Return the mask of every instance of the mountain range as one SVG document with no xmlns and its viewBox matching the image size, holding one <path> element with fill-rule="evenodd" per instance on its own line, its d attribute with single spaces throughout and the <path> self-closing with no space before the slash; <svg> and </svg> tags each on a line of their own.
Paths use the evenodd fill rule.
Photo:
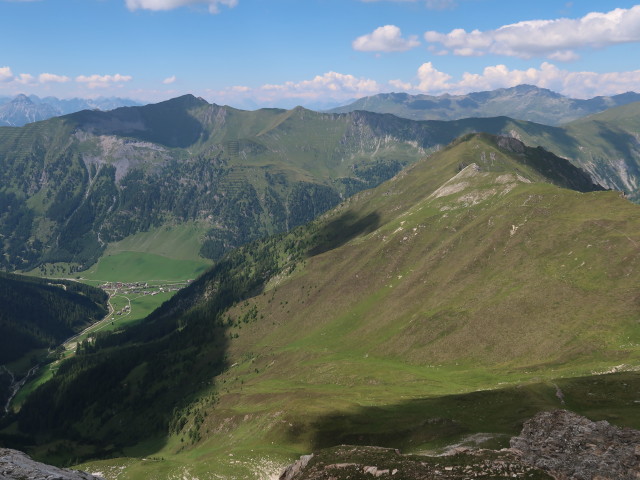
<svg viewBox="0 0 640 480">
<path fill-rule="evenodd" d="M 37 437 L 41 457 L 59 463 L 80 456 L 152 458 L 151 463 L 131 458 L 97 461 L 91 469 L 126 467 L 123 478 L 153 477 L 178 472 L 198 477 L 212 471 L 221 476 L 256 478 L 256 458 L 287 459 L 315 449 L 343 443 L 373 444 L 416 450 L 452 443 L 469 434 L 483 432 L 494 442 L 518 432 L 522 421 L 538 411 L 563 406 L 587 415 L 638 428 L 640 421 L 633 402 L 640 387 L 636 372 L 591 376 L 592 372 L 627 370 L 638 363 L 640 336 L 637 320 L 640 208 L 616 192 L 601 190 L 583 170 L 541 148 L 532 148 L 509 136 L 468 134 L 371 190 L 359 192 L 308 225 L 231 250 L 214 267 L 139 324 L 96 339 L 60 368 L 52 380 L 30 395 L 9 431 L 26 446 Z"/>
<path fill-rule="evenodd" d="M 327 110 L 333 113 L 345 113 L 357 110 L 363 110 L 380 113 L 389 113 L 405 118 L 416 120 L 457 120 L 462 118 L 507 116 L 513 118 L 549 125 L 560 125 L 614 107 L 640 101 L 640 94 L 632 92 L 611 96 L 600 96 L 589 99 L 573 99 L 547 89 L 529 85 L 520 85 L 515 87 L 458 95 L 443 94 L 439 96 L 423 95 L 413 95 L 405 93 L 386 93 L 361 98 L 347 105 Z"/>
<path fill-rule="evenodd" d="M 503 117 L 466 119 L 453 121 L 413 121 L 392 115 L 358 111 L 346 114 L 317 113 L 299 107 L 292 110 L 266 109 L 250 112 L 208 103 L 189 95 L 153 105 L 121 108 L 107 112 L 83 111 L 18 128 L 0 127 L 0 233 L 2 237 L 2 269 L 27 270 L 63 262 L 73 271 L 85 269 L 99 258 L 108 244 L 149 229 L 195 222 L 200 230 L 198 243 L 202 256 L 216 259 L 235 246 L 303 224 L 362 189 L 373 187 L 463 134 L 481 132 L 513 136 L 532 146 L 541 146 L 589 172 L 594 183 L 625 192 L 634 202 L 640 200 L 640 145 L 637 141 L 640 103 L 626 105 L 558 127 L 549 126 Z"/>
<path fill-rule="evenodd" d="M 59 99 L 55 97 L 47 97 L 41 98 L 35 95 L 28 96 L 21 94 L 12 98 L 8 97 L 0 97 L 0 126 L 21 126 L 30 123 L 83 110 L 111 110 L 119 107 L 140 105 L 140 103 L 133 100 L 113 97 L 109 98 L 101 97 L 90 99 L 73 98 L 69 99 Z"/>
</svg>

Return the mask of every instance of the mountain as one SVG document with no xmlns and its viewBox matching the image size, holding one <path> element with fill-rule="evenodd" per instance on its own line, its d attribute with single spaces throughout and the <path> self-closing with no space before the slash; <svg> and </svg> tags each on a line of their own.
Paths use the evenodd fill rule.
<svg viewBox="0 0 640 480">
<path fill-rule="evenodd" d="M 48 280 L 0 272 L 0 302 L 3 306 L 0 315 L 0 364 L 6 364 L 22 356 L 30 350 L 41 348 L 55 348 L 64 340 L 107 314 L 107 294 L 101 290 L 81 283 L 64 280 Z"/>
<path fill-rule="evenodd" d="M 57 115 L 58 111 L 50 105 L 44 104 L 37 104 L 24 95 L 17 95 L 14 99 L 7 103 L 0 106 L 0 126 L 20 126 L 29 123 L 47 119 Z"/>
<path fill-rule="evenodd" d="M 77 268 L 87 268 L 102 252 L 106 244 L 155 227 L 195 221 L 203 226 L 202 254 L 215 259 L 234 246 L 305 223 L 357 191 L 377 185 L 456 135 L 442 124 L 420 124 L 392 116 L 359 112 L 342 115 L 321 114 L 300 108 L 289 110 L 266 109 L 250 112 L 209 104 L 190 95 L 153 105 L 122 108 L 108 112 L 86 111 L 17 128 L 0 128 L 0 234 L 4 235 L 2 265 L 6 269 L 29 269 L 44 263 L 69 262 Z"/>
<path fill-rule="evenodd" d="M 129 99 L 99 97 L 95 99 L 82 99 L 78 98 L 68 99 L 59 99 L 55 97 L 46 97 L 42 99 L 34 95 L 28 96 L 21 94 L 12 99 L 8 97 L 0 97 L 0 126 L 22 126 L 28 123 L 44 120 L 54 117 L 87 109 L 111 110 L 119 107 L 141 105 L 137 102 Z"/>
<path fill-rule="evenodd" d="M 513 138 L 470 133 L 374 189 L 360 192 L 319 218 L 288 233 L 251 243 L 227 253 L 213 268 L 138 325 L 101 338 L 63 366 L 55 377 L 30 396 L 18 416 L 22 435 L 36 435 L 43 443 L 41 454 L 59 460 L 79 455 L 102 456 L 138 455 L 159 459 L 153 464 L 131 459 L 97 461 L 92 468 L 127 466 L 128 478 L 150 478 L 158 472 L 184 472 L 197 477 L 211 471 L 223 477 L 257 478 L 260 461 L 286 460 L 319 448 L 352 443 L 422 450 L 461 441 L 464 437 L 481 432 L 497 445 L 537 411 L 560 407 L 637 428 L 640 420 L 634 405 L 640 383 L 636 371 L 591 377 L 592 372 L 624 370 L 638 362 L 640 334 L 637 323 L 640 208 L 614 192 L 602 192 L 582 170 L 543 149 L 528 147 Z"/>
<path fill-rule="evenodd" d="M 618 108 L 626 114 L 609 113 L 584 119 L 560 128 L 502 117 L 439 121 L 413 121 L 390 115 L 359 111 L 346 114 L 317 113 L 299 107 L 292 110 L 264 109 L 251 112 L 215 105 L 189 95 L 153 105 L 122 108 L 107 112 L 85 111 L 19 128 L 0 128 L 0 230 L 3 254 L 0 264 L 4 269 L 29 270 L 39 266 L 42 274 L 52 274 L 52 264 L 64 264 L 68 272 L 85 269 L 103 254 L 106 245 L 142 232 L 164 227 L 180 228 L 188 222 L 195 222 L 200 233 L 197 241 L 202 255 L 214 260 L 235 246 L 303 224 L 356 192 L 376 185 L 463 134 L 477 132 L 515 136 L 531 146 L 540 145 L 590 172 L 594 183 L 626 192 L 633 201 L 639 201 L 638 178 L 640 152 L 633 128 L 640 103 Z"/>
<path fill-rule="evenodd" d="M 589 173 L 594 181 L 608 188 L 624 191 L 633 202 L 640 202 L 640 145 L 639 141 L 640 123 L 640 101 L 607 110 L 603 112 L 585 117 L 560 127 L 547 127 L 540 125 L 520 123 L 513 123 L 508 127 L 510 134 L 530 145 L 539 145 L 569 160 Z"/>
<path fill-rule="evenodd" d="M 50 105 L 58 111 L 58 115 L 64 115 L 84 110 L 96 110 L 107 111 L 122 107 L 133 106 L 141 106 L 140 102 L 128 98 L 110 97 L 98 97 L 91 99 L 76 98 L 66 99 L 61 99 L 50 96 L 42 98 L 33 95 L 29 97 L 34 103 Z"/>
<path fill-rule="evenodd" d="M 570 98 L 546 89 L 528 85 L 520 85 L 515 87 L 458 95 L 445 94 L 440 96 L 420 95 L 412 95 L 404 93 L 390 93 L 364 97 L 348 105 L 328 110 L 333 113 L 345 113 L 357 110 L 363 110 L 380 113 L 389 113 L 405 118 L 417 120 L 454 120 L 473 117 L 491 117 L 504 116 L 549 125 L 558 125 L 614 107 L 640 101 L 640 93 L 629 92 L 611 97 L 601 96 L 586 100 Z"/>
<path fill-rule="evenodd" d="M 107 294 L 99 289 L 75 282 L 63 280 L 49 280 L 10 274 L 0 272 L 0 344 L 0 417 L 4 415 L 11 397 L 11 388 L 37 363 L 36 358 L 42 355 L 41 350 L 54 349 L 66 339 L 107 315 Z"/>
</svg>

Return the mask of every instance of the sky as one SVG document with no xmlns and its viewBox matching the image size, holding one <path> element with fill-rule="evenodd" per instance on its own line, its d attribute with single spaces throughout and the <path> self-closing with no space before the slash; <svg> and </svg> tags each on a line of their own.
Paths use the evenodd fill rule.
<svg viewBox="0 0 640 480">
<path fill-rule="evenodd" d="M 640 90 L 640 3 L 620 0 L 531 1 L 515 0 L 0 0 L 0 97 L 21 93 L 62 98 L 112 96 L 131 98 L 145 103 L 159 101 L 190 93 L 214 103 L 250 109 L 267 106 L 288 108 L 298 105 L 320 108 L 344 104 L 354 99 L 383 92 L 405 92 L 430 95 L 459 94 L 531 83 L 578 99 Z"/>
</svg>

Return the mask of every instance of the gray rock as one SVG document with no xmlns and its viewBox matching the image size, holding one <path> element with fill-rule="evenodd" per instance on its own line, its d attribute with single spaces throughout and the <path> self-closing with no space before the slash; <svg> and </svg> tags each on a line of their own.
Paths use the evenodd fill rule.
<svg viewBox="0 0 640 480">
<path fill-rule="evenodd" d="M 104 480 L 103 478 L 80 471 L 60 468 L 34 461 L 29 456 L 22 452 L 10 449 L 0 448 L 0 480 Z"/>
<path fill-rule="evenodd" d="M 548 472 L 560 480 L 640 480 L 640 431 L 612 426 L 606 421 L 595 422 L 574 413 L 564 410 L 541 412 L 525 423 L 520 436 L 512 438 L 510 444 L 512 449 L 516 451 L 524 462 Z"/>
<path fill-rule="evenodd" d="M 311 454 L 301 456 L 299 460 L 288 466 L 282 473 L 279 478 L 279 480 L 291 480 L 295 478 L 307 465 L 311 459 L 315 455 Z"/>
</svg>

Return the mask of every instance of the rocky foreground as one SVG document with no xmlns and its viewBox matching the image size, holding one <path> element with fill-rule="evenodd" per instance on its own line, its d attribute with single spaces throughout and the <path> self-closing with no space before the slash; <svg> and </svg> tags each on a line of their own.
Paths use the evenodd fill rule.
<svg viewBox="0 0 640 480">
<path fill-rule="evenodd" d="M 280 480 L 370 480 L 374 478 L 392 478 L 396 480 L 456 480 L 480 478 L 540 480 L 544 479 L 567 480 L 640 480 L 640 431 L 612 426 L 607 421 L 593 422 L 569 411 L 559 410 L 551 412 L 543 412 L 526 422 L 520 435 L 511 439 L 510 448 L 498 451 L 479 449 L 458 448 L 446 455 L 435 457 L 416 455 L 403 455 L 397 450 L 377 447 L 341 446 L 330 448 L 311 455 L 307 455 L 288 467 L 280 476 Z"/>
<path fill-rule="evenodd" d="M 48 465 L 32 460 L 29 456 L 22 452 L 10 449 L 0 448 L 0 480 L 104 480 L 103 478 L 92 475 L 85 472 L 60 468 Z"/>
</svg>

